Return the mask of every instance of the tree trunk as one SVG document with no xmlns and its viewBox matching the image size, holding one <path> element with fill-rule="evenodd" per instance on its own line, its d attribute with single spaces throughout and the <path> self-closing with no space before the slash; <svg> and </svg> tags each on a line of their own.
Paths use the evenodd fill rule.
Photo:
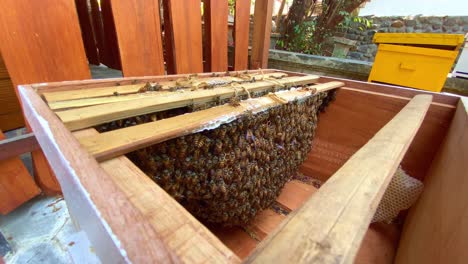
<svg viewBox="0 0 468 264">
<path fill-rule="evenodd" d="M 282 33 L 282 38 L 284 41 L 284 48 L 287 48 L 292 41 L 296 36 L 294 29 L 295 25 L 301 25 L 305 19 L 308 11 L 312 8 L 310 7 L 315 4 L 317 0 L 294 0 L 288 12 L 287 19 L 286 17 L 284 30 Z"/>
</svg>

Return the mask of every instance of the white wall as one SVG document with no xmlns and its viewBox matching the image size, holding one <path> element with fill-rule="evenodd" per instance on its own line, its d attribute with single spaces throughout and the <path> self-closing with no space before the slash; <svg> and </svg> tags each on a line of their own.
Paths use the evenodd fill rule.
<svg viewBox="0 0 468 264">
<path fill-rule="evenodd" d="M 404 16 L 421 14 L 425 16 L 468 16 L 468 0 L 372 0 L 358 13 L 363 16 L 367 15 L 386 16 Z"/>
</svg>

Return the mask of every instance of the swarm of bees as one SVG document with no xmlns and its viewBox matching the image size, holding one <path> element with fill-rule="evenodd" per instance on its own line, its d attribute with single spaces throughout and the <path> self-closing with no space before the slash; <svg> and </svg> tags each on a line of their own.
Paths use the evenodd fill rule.
<svg viewBox="0 0 468 264">
<path fill-rule="evenodd" d="M 294 175 L 309 153 L 317 124 L 318 113 L 325 108 L 334 96 L 334 91 L 317 94 L 304 100 L 287 103 L 256 114 L 250 113 L 220 127 L 163 142 L 128 154 L 129 158 L 157 183 L 201 221 L 221 224 L 227 226 L 247 224 L 259 211 L 272 205 L 285 183 Z"/>
</svg>

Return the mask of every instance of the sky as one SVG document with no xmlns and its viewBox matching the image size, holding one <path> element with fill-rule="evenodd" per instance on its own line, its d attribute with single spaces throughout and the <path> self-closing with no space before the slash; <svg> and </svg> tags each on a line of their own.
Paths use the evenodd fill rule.
<svg viewBox="0 0 468 264">
<path fill-rule="evenodd" d="M 363 16 L 367 15 L 386 16 L 404 16 L 421 14 L 427 16 L 468 16 L 468 0 L 372 0 L 358 13 Z"/>
</svg>

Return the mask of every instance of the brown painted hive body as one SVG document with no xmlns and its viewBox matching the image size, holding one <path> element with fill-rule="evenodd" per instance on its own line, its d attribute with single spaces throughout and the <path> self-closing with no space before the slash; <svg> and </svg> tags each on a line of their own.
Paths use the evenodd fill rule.
<svg viewBox="0 0 468 264">
<path fill-rule="evenodd" d="M 130 153 L 129 158 L 157 183 L 199 219 L 205 222 L 216 223 L 228 226 L 248 223 L 259 211 L 268 207 L 275 201 L 285 183 L 295 174 L 310 150 L 316 127 L 318 114 L 334 96 L 333 92 L 317 94 L 305 100 L 297 101 L 272 108 L 260 113 L 246 115 L 236 120 L 211 130 L 204 131 L 164 142 Z"/>
</svg>

